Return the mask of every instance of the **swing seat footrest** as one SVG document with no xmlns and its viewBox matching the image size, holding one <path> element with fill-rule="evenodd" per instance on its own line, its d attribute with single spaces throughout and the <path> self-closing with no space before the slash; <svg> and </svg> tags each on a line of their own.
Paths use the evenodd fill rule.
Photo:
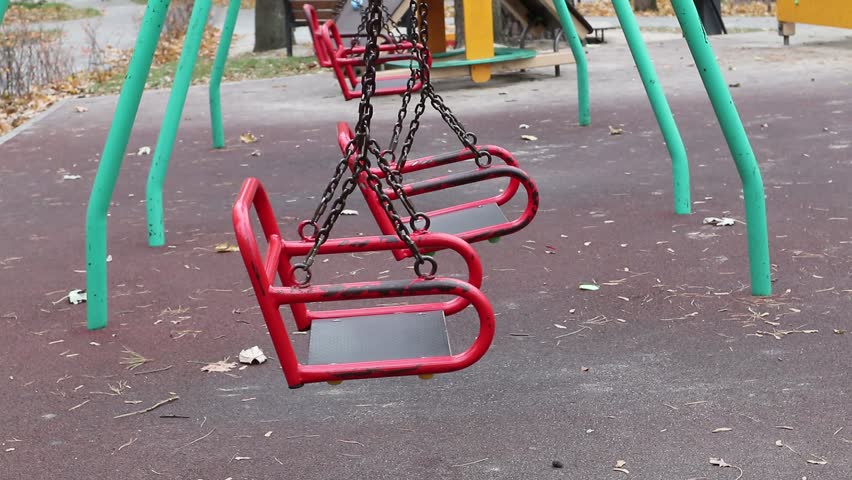
<svg viewBox="0 0 852 480">
<path fill-rule="evenodd" d="M 505 224 L 509 221 L 501 208 L 495 203 L 489 203 L 479 206 L 452 211 L 445 213 L 430 215 L 430 232 L 437 232 L 455 235 L 483 228 Z"/>
<path fill-rule="evenodd" d="M 349 317 L 338 319 L 313 320 L 311 329 L 308 361 L 310 365 L 341 364 L 376 361 L 447 356 L 451 355 L 445 318 L 442 310 Z"/>
</svg>

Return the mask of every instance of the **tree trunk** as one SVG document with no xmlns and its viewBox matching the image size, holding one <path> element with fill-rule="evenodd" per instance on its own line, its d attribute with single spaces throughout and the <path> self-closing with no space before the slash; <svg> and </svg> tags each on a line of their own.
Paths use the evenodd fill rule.
<svg viewBox="0 0 852 480">
<path fill-rule="evenodd" d="M 283 0 L 256 0 L 255 19 L 255 42 L 254 51 L 258 52 L 283 48 L 286 46 L 285 15 Z"/>
<path fill-rule="evenodd" d="M 463 48 L 465 44 L 464 13 L 463 8 L 463 0 L 454 0 L 455 10 L 455 48 Z"/>
<path fill-rule="evenodd" d="M 634 6 L 636 11 L 653 10 L 657 10 L 657 0 L 634 0 Z"/>
</svg>

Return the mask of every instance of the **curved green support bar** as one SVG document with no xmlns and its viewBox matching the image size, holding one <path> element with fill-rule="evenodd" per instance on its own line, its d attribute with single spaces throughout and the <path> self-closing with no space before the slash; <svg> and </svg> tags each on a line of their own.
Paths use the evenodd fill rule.
<svg viewBox="0 0 852 480">
<path fill-rule="evenodd" d="M 3 20 L 6 12 L 9 6 L 9 1 L 11 0 L 0 0 L 0 26 L 2 26 Z"/>
<path fill-rule="evenodd" d="M 557 0 L 554 1 L 566 39 L 571 49 L 576 62 L 578 90 L 578 121 L 581 126 L 588 126 L 591 122 L 588 68 L 584 49 L 575 27 L 570 13 L 566 4 L 567 0 Z"/>
<path fill-rule="evenodd" d="M 195 0 L 190 18 L 189 24 L 168 102 L 149 173 L 146 192 L 147 221 L 149 246 L 154 247 L 162 246 L 165 242 L 162 191 L 172 151 L 191 80 L 207 21 L 211 4 L 211 0 Z"/>
<path fill-rule="evenodd" d="M 685 215 L 691 213 L 691 202 L 689 169 L 687 153 L 683 141 L 652 62 L 643 39 L 629 0 L 611 0 L 643 83 L 645 90 L 666 144 L 672 163 L 674 210 L 676 214 Z"/>
<path fill-rule="evenodd" d="M 211 128 L 213 147 L 218 149 L 225 147 L 225 142 L 222 118 L 220 87 L 236 23 L 240 8 L 240 0 L 230 0 L 217 51 L 211 75 L 209 90 L 209 100 L 211 120 Z"/>
<path fill-rule="evenodd" d="M 94 182 L 87 210 L 86 224 L 87 262 L 87 324 L 89 329 L 106 328 L 108 318 L 107 253 L 107 215 L 116 182 L 139 106 L 170 0 L 149 0 L 118 102 Z"/>
<path fill-rule="evenodd" d="M 736 165 L 743 187 L 750 261 L 752 294 L 756 296 L 767 296 L 772 294 L 770 260 L 765 202 L 764 187 L 758 164 L 727 85 L 702 25 L 693 0 L 672 0 L 675 12 L 695 62 Z"/>
</svg>

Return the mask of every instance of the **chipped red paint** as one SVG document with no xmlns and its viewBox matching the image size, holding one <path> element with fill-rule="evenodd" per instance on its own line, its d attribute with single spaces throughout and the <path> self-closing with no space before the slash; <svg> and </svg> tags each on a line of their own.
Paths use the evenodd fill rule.
<svg viewBox="0 0 852 480">
<path fill-rule="evenodd" d="M 334 22 L 329 19 L 319 30 L 319 34 L 315 41 L 322 42 L 323 59 L 327 61 L 333 70 L 345 99 L 349 100 L 361 97 L 361 91 L 360 80 L 354 68 L 366 66 L 363 59 L 364 47 L 347 48 Z M 382 53 L 376 61 L 376 65 L 380 65 L 394 61 L 418 61 L 409 42 L 381 44 L 378 49 Z M 398 76 L 377 78 L 377 87 L 373 95 L 398 95 L 406 92 L 407 82 L 395 82 L 402 84 L 394 87 L 381 87 L 382 80 L 403 80 L 409 78 L 410 71 L 404 71 Z M 419 91 L 422 87 L 422 79 L 418 78 L 413 87 L 412 91 Z M 431 66 L 431 56 L 427 60 Z"/>
<path fill-rule="evenodd" d="M 318 63 L 322 67 L 332 68 L 330 54 L 325 43 L 322 39 L 322 33 L 317 13 L 315 7 L 309 3 L 303 4 L 303 9 L 313 44 Z M 334 26 L 333 31 L 333 37 L 339 46 L 343 44 L 343 39 L 351 39 L 355 37 L 365 37 L 365 34 L 349 33 L 351 34 L 340 34 L 335 23 L 331 21 Z M 384 34 L 379 34 L 378 38 L 382 40 L 382 45 L 389 45 L 394 44 L 409 50 L 413 47 L 409 41 L 401 41 L 397 42 L 392 38 Z M 349 55 L 354 54 L 363 56 L 364 47 L 356 47 L 346 50 Z"/>
<path fill-rule="evenodd" d="M 293 242 L 282 240 L 267 194 L 257 179 L 247 178 L 233 207 L 233 221 L 238 244 L 275 349 L 289 386 L 296 389 L 306 383 L 410 375 L 425 375 L 455 371 L 471 365 L 484 355 L 493 340 L 495 321 L 491 304 L 479 289 L 482 281 L 482 268 L 476 253 L 468 243 L 452 235 L 426 233 L 413 235 L 412 239 L 422 248 L 435 250 L 452 249 L 462 256 L 469 269 L 469 282 L 448 278 L 364 282 L 298 287 L 293 275 L 292 257 L 306 254 L 314 244 L 306 242 Z M 406 359 L 327 365 L 306 365 L 299 363 L 279 309 L 284 305 L 289 306 L 298 330 L 309 330 L 313 320 L 442 310 L 448 316 L 457 313 L 472 304 L 480 318 L 480 332 L 470 347 L 460 354 L 427 358 Z M 319 254 L 343 254 L 374 251 L 391 251 L 405 248 L 404 242 L 394 236 L 331 239 L 319 249 Z M 449 295 L 456 297 L 449 301 L 385 307 L 316 311 L 309 310 L 305 304 L 338 301 L 432 296 Z M 268 245 L 266 258 L 262 258 L 251 222 L 252 206 L 256 213 Z M 281 285 L 275 285 L 277 279 L 281 280 Z"/>
<path fill-rule="evenodd" d="M 527 203 L 522 213 L 516 218 L 503 223 L 454 234 L 463 240 L 473 243 L 507 235 L 519 231 L 532 222 L 539 208 L 539 195 L 537 187 L 528 174 L 519 168 L 517 161 L 511 153 L 501 147 L 487 145 L 476 147 L 492 154 L 492 158 L 503 160 L 506 165 L 495 165 L 485 168 L 456 173 L 404 185 L 403 190 L 409 197 L 503 177 L 509 179 L 509 184 L 504 191 L 494 196 L 446 208 L 425 212 L 429 217 L 478 207 L 491 203 L 501 206 L 511 200 L 522 185 L 527 195 Z M 473 159 L 476 155 L 466 148 L 456 152 L 414 159 L 405 163 L 402 173 L 405 174 Z M 393 225 L 382 207 L 377 195 L 368 187 L 366 172 L 360 176 L 359 187 L 367 204 L 382 233 L 386 235 L 394 234 Z M 351 128 L 344 122 L 339 122 L 338 127 L 338 142 L 343 154 L 354 137 Z M 392 252 L 398 260 L 410 257 L 412 253 L 406 249 L 397 249 Z M 388 188 L 383 191 L 393 200 L 399 198 L 393 190 Z M 382 179 L 384 174 L 379 167 L 374 167 L 370 171 Z M 437 250 L 433 248 L 427 248 L 422 251 L 428 253 Z M 354 164 L 350 161 L 350 167 L 354 169 Z M 408 222 L 409 218 L 403 218 L 403 222 Z"/>
</svg>

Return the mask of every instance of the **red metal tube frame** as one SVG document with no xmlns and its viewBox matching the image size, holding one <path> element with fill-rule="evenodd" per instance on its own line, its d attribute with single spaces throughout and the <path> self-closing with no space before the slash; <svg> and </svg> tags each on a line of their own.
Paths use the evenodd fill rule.
<svg viewBox="0 0 852 480">
<path fill-rule="evenodd" d="M 283 242 L 267 194 L 257 179 L 249 178 L 244 182 L 233 209 L 233 220 L 238 244 L 276 351 L 289 386 L 295 388 L 313 382 L 409 375 L 422 375 L 455 371 L 471 365 L 484 355 L 493 340 L 495 324 L 493 309 L 484 294 L 474 285 L 457 279 L 439 278 L 428 280 L 365 282 L 297 287 L 293 277 L 289 254 L 303 254 L 310 245 L 303 242 Z M 289 305 L 300 330 L 309 328 L 312 319 L 384 314 L 444 309 L 446 315 L 457 312 L 472 304 L 480 317 L 480 332 L 473 344 L 461 354 L 421 359 L 405 359 L 333 365 L 303 365 L 298 361 L 280 312 L 281 305 Z M 450 295 L 458 297 L 449 302 L 389 307 L 312 312 L 307 309 L 306 303 L 405 297 L 435 296 Z M 453 236 L 436 234 L 422 234 L 415 237 L 425 247 L 442 245 L 461 252 L 469 266 L 471 282 L 481 284 L 482 270 L 475 252 L 470 246 Z M 405 244 L 389 236 L 330 241 L 325 253 L 340 253 L 356 251 L 375 251 L 399 248 Z M 250 210 L 253 205 L 259 218 L 264 236 L 269 243 L 266 258 L 261 257 L 251 222 Z M 276 273 L 280 276 L 283 286 L 274 286 Z"/>
<path fill-rule="evenodd" d="M 314 6 L 306 3 L 303 7 L 314 49 L 318 62 L 321 67 L 331 68 L 332 65 L 329 52 L 327 51 L 325 43 L 321 39 L 321 34 L 319 20 Z M 366 37 L 366 34 L 349 33 L 351 34 L 339 34 L 341 39 L 349 39 Z M 379 38 L 386 44 L 392 44 L 401 43 L 386 35 L 380 33 Z"/>
<path fill-rule="evenodd" d="M 477 156 L 470 149 L 464 148 L 455 152 L 451 152 L 408 160 L 401 171 L 403 175 L 432 168 L 440 167 L 473 159 Z M 508 166 L 520 168 L 519 163 L 512 153 L 501 147 L 493 145 L 476 145 L 477 150 L 487 152 L 492 155 L 492 158 L 501 160 Z M 511 178 L 507 187 L 498 195 L 491 198 L 497 205 L 503 205 L 513 198 L 521 185 L 519 179 Z M 347 147 L 354 137 L 354 134 L 347 122 L 338 122 L 338 142 L 341 152 L 345 155 Z M 371 173 L 383 179 L 385 175 L 379 166 L 371 167 Z M 395 163 L 390 165 L 393 170 L 398 168 Z"/>
<path fill-rule="evenodd" d="M 233 219 L 239 242 L 241 237 L 245 243 L 244 260 L 251 259 L 253 265 L 246 264 L 250 271 L 265 272 L 265 277 L 261 276 L 261 287 L 267 289 L 274 284 L 276 271 L 284 285 L 297 286 L 290 262 L 292 257 L 306 255 L 313 247 L 313 241 L 283 241 L 265 189 L 256 178 L 249 178 L 244 183 L 234 207 Z M 439 233 L 412 234 L 412 239 L 419 248 L 430 251 L 445 250 L 455 251 L 464 261 L 468 270 L 467 283 L 477 288 L 481 287 L 483 279 L 483 270 L 477 253 L 467 242 L 455 236 Z M 318 255 L 345 254 L 406 249 L 406 244 L 395 235 L 329 239 L 318 249 Z M 292 311 L 299 330 L 309 330 L 311 320 L 319 318 L 333 318 L 349 316 L 338 311 L 308 311 L 302 308 Z M 266 259 L 261 258 L 250 221 L 250 209 L 253 204 L 268 244 Z M 457 298 L 437 305 L 448 316 L 459 312 L 469 305 L 462 299 Z"/>
<path fill-rule="evenodd" d="M 473 208 L 491 203 L 502 205 L 512 199 L 522 185 L 527 195 L 527 205 L 519 217 L 501 224 L 462 232 L 455 235 L 468 242 L 476 242 L 507 235 L 516 232 L 528 225 L 536 215 L 539 205 L 539 195 L 536 185 L 524 171 L 517 167 L 517 160 L 507 151 L 498 147 L 492 147 L 493 155 L 514 166 L 498 166 L 461 172 L 403 185 L 403 190 L 408 197 L 499 178 L 509 178 L 509 186 L 501 193 L 495 196 L 427 212 L 428 217 Z M 372 214 L 383 234 L 389 235 L 394 234 L 394 228 L 373 190 L 369 187 L 364 173 L 359 180 L 359 187 Z M 468 150 L 463 150 L 455 154 L 427 157 L 411 161 L 411 170 L 407 161 L 402 174 L 471 159 L 475 156 Z M 338 139 L 341 149 L 345 150 L 351 139 L 351 130 L 344 122 L 338 125 Z M 399 261 L 412 255 L 407 249 L 397 249 L 392 252 Z M 398 197 L 392 189 L 385 189 L 385 193 L 393 200 Z M 349 168 L 354 168 L 354 157 Z M 436 249 L 425 249 L 426 253 Z"/>
<path fill-rule="evenodd" d="M 364 66 L 364 59 L 356 55 L 363 55 L 363 47 L 346 48 L 339 36 L 335 36 L 336 25 L 329 21 L 320 28 L 321 38 L 328 52 L 332 68 L 346 100 L 360 98 L 361 94 L 359 90 L 360 81 L 354 70 L 354 66 Z M 411 48 L 410 44 L 379 45 L 379 50 L 384 53 L 403 52 L 395 55 L 381 55 L 377 60 L 376 66 L 389 62 L 408 60 L 418 62 L 417 57 L 410 53 Z M 408 85 L 404 81 L 402 85 L 391 87 L 377 87 L 373 95 L 397 95 L 405 93 Z M 377 78 L 378 86 L 385 82 L 406 79 L 410 76 L 410 71 L 401 71 L 399 76 Z M 413 87 L 413 91 L 418 91 L 422 86 L 422 80 L 418 78 Z M 431 58 L 427 61 L 431 62 Z"/>
</svg>

